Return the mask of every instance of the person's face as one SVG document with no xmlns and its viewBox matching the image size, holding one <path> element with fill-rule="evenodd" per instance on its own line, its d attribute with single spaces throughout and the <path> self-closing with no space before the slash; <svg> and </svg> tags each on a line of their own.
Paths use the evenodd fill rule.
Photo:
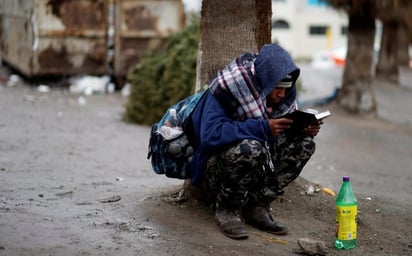
<svg viewBox="0 0 412 256">
<path fill-rule="evenodd" d="M 274 88 L 269 95 L 267 95 L 266 99 L 268 104 L 270 105 L 278 103 L 282 101 L 282 100 L 285 96 L 285 88 Z"/>
</svg>

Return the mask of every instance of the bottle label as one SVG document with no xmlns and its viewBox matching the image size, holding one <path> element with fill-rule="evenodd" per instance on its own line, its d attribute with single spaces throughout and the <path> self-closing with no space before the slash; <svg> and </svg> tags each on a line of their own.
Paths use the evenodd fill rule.
<svg viewBox="0 0 412 256">
<path fill-rule="evenodd" d="M 337 206 L 336 209 L 336 235 L 337 239 L 342 240 L 352 240 L 357 238 L 357 206 L 355 205 L 353 206 Z"/>
</svg>

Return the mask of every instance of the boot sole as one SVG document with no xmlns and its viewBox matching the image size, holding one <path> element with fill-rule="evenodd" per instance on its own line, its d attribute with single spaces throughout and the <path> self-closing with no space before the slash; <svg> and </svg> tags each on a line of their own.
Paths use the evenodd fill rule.
<svg viewBox="0 0 412 256">
<path fill-rule="evenodd" d="M 227 233 L 222 230 L 220 231 L 226 236 L 230 238 L 238 240 L 247 239 L 249 236 L 249 234 L 234 235 L 230 234 Z"/>
<path fill-rule="evenodd" d="M 282 231 L 276 231 L 278 232 L 267 230 L 261 230 L 271 234 L 278 235 L 286 235 L 288 234 L 288 230 Z"/>
<path fill-rule="evenodd" d="M 246 239 L 250 236 L 249 235 L 243 225 L 244 224 L 232 223 L 228 223 L 224 224 L 218 224 L 218 226 L 221 232 L 226 236 L 233 239 Z M 238 229 L 243 227 L 244 231 L 242 233 L 238 234 L 233 234 L 227 231 L 231 230 Z"/>
</svg>

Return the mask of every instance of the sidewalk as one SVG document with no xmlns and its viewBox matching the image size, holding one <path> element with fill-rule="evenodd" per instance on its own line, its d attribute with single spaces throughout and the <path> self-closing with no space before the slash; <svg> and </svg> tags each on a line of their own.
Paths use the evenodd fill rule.
<svg viewBox="0 0 412 256">
<path fill-rule="evenodd" d="M 391 84 L 387 84 L 380 82 L 375 82 L 375 94 L 378 104 L 378 116 L 386 120 L 390 121 L 394 123 L 403 124 L 410 126 L 412 126 L 412 88 L 399 87 Z"/>
</svg>

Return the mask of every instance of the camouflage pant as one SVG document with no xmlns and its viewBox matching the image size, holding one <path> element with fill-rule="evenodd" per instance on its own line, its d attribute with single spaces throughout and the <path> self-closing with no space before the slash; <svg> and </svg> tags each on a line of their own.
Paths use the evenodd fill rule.
<svg viewBox="0 0 412 256">
<path fill-rule="evenodd" d="M 315 151 L 315 144 L 312 138 L 308 137 L 301 137 L 270 144 L 261 142 L 254 140 L 244 140 L 237 144 L 215 155 L 208 161 L 204 181 L 202 186 L 206 194 L 212 201 L 230 208 L 239 208 L 247 203 L 254 204 L 268 204 L 278 196 L 283 194 L 283 188 L 298 177 L 307 162 Z"/>
</svg>

